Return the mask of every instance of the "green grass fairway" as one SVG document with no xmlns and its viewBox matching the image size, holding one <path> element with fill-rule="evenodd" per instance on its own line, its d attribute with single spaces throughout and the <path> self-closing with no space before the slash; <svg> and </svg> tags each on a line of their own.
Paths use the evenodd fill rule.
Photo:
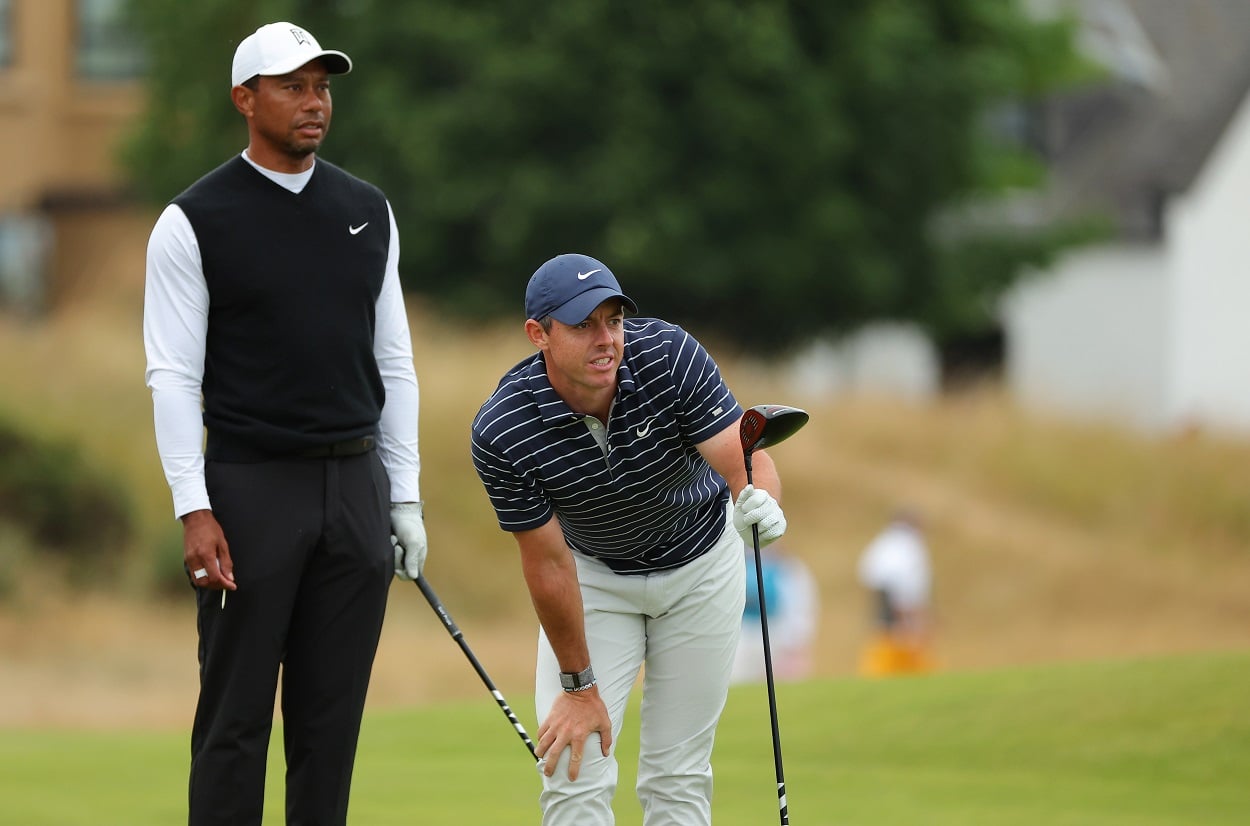
<svg viewBox="0 0 1250 826">
<path fill-rule="evenodd" d="M 1243 824 L 1250 807 L 1250 652 L 1123 662 L 1103 662 L 877 681 L 840 680 L 778 686 L 779 710 L 791 819 L 798 826 L 907 824 L 985 826 L 1127 826 Z M 356 826 L 461 823 L 482 826 L 537 823 L 537 777 L 526 749 L 484 689 L 479 701 L 367 715 L 355 777 L 351 822 Z M 8 730 L 0 733 L 0 823 L 28 826 L 165 826 L 185 821 L 186 732 L 86 733 Z M 719 733 L 716 756 L 716 826 L 760 826 L 778 822 L 766 692 L 761 685 L 734 688 Z M 616 809 L 620 826 L 640 825 L 640 811 L 632 792 L 637 706 L 617 747 L 623 765 Z M 267 824 L 282 824 L 281 758 L 272 751 Z M 533 734 L 530 697 L 508 698 Z"/>
</svg>

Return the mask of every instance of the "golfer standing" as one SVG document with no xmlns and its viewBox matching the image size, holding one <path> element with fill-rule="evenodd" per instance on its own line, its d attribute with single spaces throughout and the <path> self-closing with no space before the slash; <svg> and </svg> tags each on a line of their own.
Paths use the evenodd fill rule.
<svg viewBox="0 0 1250 826">
<path fill-rule="evenodd" d="M 538 351 L 508 372 L 472 422 L 472 457 L 502 529 L 513 533 L 520 550 L 522 571 L 541 626 L 536 669 L 537 745 L 544 786 L 540 799 L 545 826 L 610 824 L 618 769 L 610 747 L 620 730 L 631 689 L 644 664 L 637 790 L 647 826 L 696 826 L 711 822 L 712 773 L 710 763 L 716 726 L 726 698 L 744 603 L 743 537 L 757 523 L 762 543 L 772 542 L 785 532 L 776 468 L 767 455 L 756 452 L 753 467 L 757 487 L 747 486 L 738 422 L 743 412 L 707 351 L 683 329 L 657 319 L 626 319 L 636 308 L 605 264 L 584 255 L 564 254 L 543 263 L 530 280 L 525 294 L 525 333 Z"/>
<path fill-rule="evenodd" d="M 315 157 L 331 121 L 330 76 L 352 69 L 344 53 L 322 49 L 310 32 L 286 22 L 265 25 L 239 43 L 232 65 L 231 100 L 248 125 L 247 148 L 183 192 L 162 212 L 149 239 L 143 333 L 158 449 L 184 533 L 184 560 L 198 603 L 200 693 L 191 736 L 190 824 L 261 824 L 268 740 L 280 670 L 286 762 L 286 817 L 289 824 L 344 824 L 362 711 L 393 574 L 416 578 L 427 553 L 418 488 L 418 391 L 398 270 L 398 235 L 389 204 L 380 190 Z"/>
</svg>

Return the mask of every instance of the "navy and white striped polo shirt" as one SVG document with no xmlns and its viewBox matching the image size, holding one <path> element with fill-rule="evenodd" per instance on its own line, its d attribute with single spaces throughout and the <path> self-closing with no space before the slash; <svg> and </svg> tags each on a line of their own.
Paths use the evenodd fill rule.
<svg viewBox="0 0 1250 826">
<path fill-rule="evenodd" d="M 574 413 L 550 386 L 541 352 L 529 357 L 507 373 L 472 423 L 472 458 L 503 530 L 517 532 L 541 527 L 556 513 L 570 547 L 599 559 L 620 574 L 644 573 L 678 567 L 710 550 L 723 531 L 728 490 L 724 479 L 708 465 L 694 446 L 736 423 L 743 412 L 707 351 L 682 328 L 657 319 L 625 319 L 623 359 L 618 372 L 618 388 L 606 430 L 606 455 L 582 414 Z"/>
</svg>

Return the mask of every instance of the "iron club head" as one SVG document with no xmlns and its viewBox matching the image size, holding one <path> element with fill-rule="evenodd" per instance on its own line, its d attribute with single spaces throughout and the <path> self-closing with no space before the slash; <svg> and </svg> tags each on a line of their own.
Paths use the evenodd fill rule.
<svg viewBox="0 0 1250 826">
<path fill-rule="evenodd" d="M 809 419 L 808 413 L 798 408 L 782 405 L 757 405 L 745 411 L 740 423 L 740 437 L 744 454 L 748 456 L 754 451 L 783 441 L 792 435 L 805 425 Z"/>
</svg>

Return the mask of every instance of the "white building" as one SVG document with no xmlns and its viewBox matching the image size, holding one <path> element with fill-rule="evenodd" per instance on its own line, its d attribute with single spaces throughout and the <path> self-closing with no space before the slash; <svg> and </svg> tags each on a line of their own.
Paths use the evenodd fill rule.
<svg viewBox="0 0 1250 826">
<path fill-rule="evenodd" d="M 1116 238 L 1070 253 L 1047 271 L 1022 280 L 1004 296 L 1001 307 L 1006 341 L 1006 374 L 1009 387 L 1024 403 L 1074 414 L 1109 417 L 1155 431 L 1196 427 L 1250 434 L 1250 51 L 1250 3 L 1221 0 L 1072 0 L 1085 21 L 1087 45 L 1113 70 L 1109 84 L 1057 102 L 1043 112 L 1042 128 L 1056 181 L 1046 200 L 1050 215 L 1100 209 L 1116 223 Z"/>
</svg>

